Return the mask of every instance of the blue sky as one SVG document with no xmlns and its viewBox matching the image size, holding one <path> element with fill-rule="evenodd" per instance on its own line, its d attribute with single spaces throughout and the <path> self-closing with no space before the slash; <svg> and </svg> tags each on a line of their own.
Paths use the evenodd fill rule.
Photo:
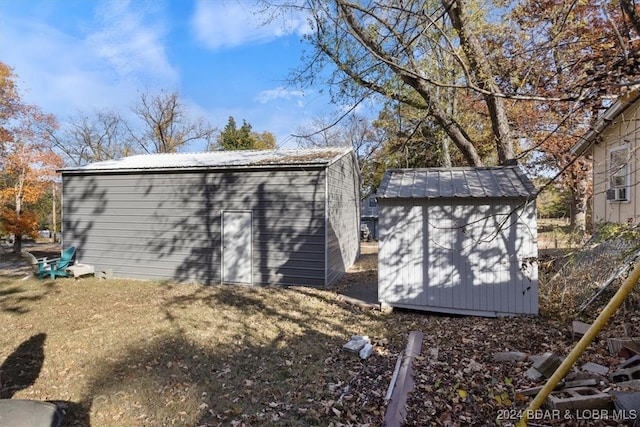
<svg viewBox="0 0 640 427">
<path fill-rule="evenodd" d="M 279 146 L 289 148 L 296 146 L 290 135 L 315 117 L 327 116 L 336 110 L 316 89 L 301 90 L 286 86 L 285 80 L 292 68 L 299 64 L 303 47 L 301 37 L 308 29 L 302 16 L 264 26 L 253 0 L 0 0 L 0 60 L 14 69 L 25 101 L 55 115 L 62 125 L 72 115 L 82 112 L 90 113 L 98 109 L 113 109 L 126 115 L 139 97 L 138 91 L 177 91 L 194 117 L 203 117 L 222 130 L 230 115 L 240 124 L 244 118 L 259 132 L 268 131 L 275 135 Z M 189 146 L 188 151 L 199 151 L 204 146 Z"/>
</svg>

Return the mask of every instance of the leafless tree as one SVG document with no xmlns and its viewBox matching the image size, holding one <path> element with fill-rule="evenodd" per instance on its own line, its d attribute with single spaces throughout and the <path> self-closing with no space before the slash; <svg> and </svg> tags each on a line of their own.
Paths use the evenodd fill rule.
<svg viewBox="0 0 640 427">
<path fill-rule="evenodd" d="M 54 143 L 57 150 L 63 154 L 67 161 L 74 165 L 82 165 L 92 162 L 100 161 L 127 156 L 135 153 L 133 146 L 133 141 L 128 130 L 128 126 L 117 112 L 104 110 L 92 114 L 80 113 L 70 118 L 61 133 L 54 135 Z"/>
<path fill-rule="evenodd" d="M 373 175 L 375 154 L 382 145 L 382 139 L 372 124 L 366 117 L 356 114 L 351 114 L 335 118 L 318 116 L 308 124 L 300 128 L 294 136 L 302 147 L 352 147 L 356 155 L 361 173 L 363 194 L 369 194 L 373 185 Z"/>
<path fill-rule="evenodd" d="M 176 92 L 168 93 L 162 91 L 157 94 L 152 94 L 147 92 L 141 93 L 139 101 L 133 108 L 133 112 L 143 122 L 143 128 L 139 131 L 131 130 L 131 135 L 141 149 L 148 153 L 166 153 L 177 152 L 189 142 L 199 140 L 206 142 L 206 146 L 211 146 L 217 129 L 209 124 L 203 117 L 194 119 L 189 116 L 186 105 L 182 101 Z"/>
</svg>

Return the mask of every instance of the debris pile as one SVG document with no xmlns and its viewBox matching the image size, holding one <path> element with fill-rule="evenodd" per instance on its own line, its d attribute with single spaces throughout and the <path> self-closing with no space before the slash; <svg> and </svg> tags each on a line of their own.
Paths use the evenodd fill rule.
<svg viewBox="0 0 640 427">
<path fill-rule="evenodd" d="M 372 354 L 374 347 L 370 340 L 368 336 L 354 335 L 348 342 L 343 345 L 343 349 L 350 352 L 354 353 L 359 354 L 361 359 L 366 360 Z"/>
<path fill-rule="evenodd" d="M 602 422 L 610 421 L 615 422 L 622 421 L 629 422 L 640 427 L 640 355 L 635 350 L 640 340 L 633 338 L 612 338 L 608 340 L 610 366 L 588 361 L 573 369 L 554 389 L 545 400 L 545 410 L 539 412 L 540 421 L 550 422 L 554 420 L 598 420 Z M 527 356 L 523 360 L 523 354 L 518 352 L 499 352 L 494 354 L 494 361 L 515 361 L 528 360 L 532 365 L 526 373 L 527 380 L 538 381 L 551 378 L 564 359 L 556 354 L 548 352 L 543 354 Z M 516 395 L 534 397 L 542 390 L 543 385 L 517 390 Z M 580 336 L 584 334 L 589 325 L 579 322 L 573 322 L 573 337 Z"/>
<path fill-rule="evenodd" d="M 339 419 L 347 425 L 352 424 L 424 426 L 514 426 L 590 325 L 568 319 L 556 320 L 523 317 L 496 319 L 448 316 L 424 316 L 406 328 L 393 343 L 381 342 L 382 338 L 357 335 L 347 338 L 336 350 L 353 367 L 348 371 L 351 379 L 335 384 L 334 405 L 342 414 Z M 577 426 L 601 426 L 640 425 L 640 341 L 633 332 L 622 327 L 624 323 L 636 324 L 639 318 L 633 314 L 616 317 L 602 334 L 594 340 L 529 420 L 529 425 L 570 427 Z M 410 329 L 424 330 L 420 346 L 412 345 Z M 372 355 L 366 361 L 358 356 L 367 343 L 373 347 Z"/>
</svg>

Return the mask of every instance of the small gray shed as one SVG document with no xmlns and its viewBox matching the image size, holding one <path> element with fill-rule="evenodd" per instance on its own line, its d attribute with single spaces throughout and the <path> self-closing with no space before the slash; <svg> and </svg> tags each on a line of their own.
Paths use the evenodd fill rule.
<svg viewBox="0 0 640 427">
<path fill-rule="evenodd" d="M 80 262 L 93 265 L 100 269 L 111 269 L 115 277 L 261 285 L 279 284 L 330 285 L 339 279 L 359 255 L 359 175 L 354 150 L 342 148 L 296 150 L 242 151 L 141 155 L 89 164 L 85 166 L 62 169 L 63 193 L 63 246 L 76 246 Z"/>
<path fill-rule="evenodd" d="M 377 195 L 379 214 L 379 300 L 385 306 L 398 307 L 447 313 L 491 316 L 538 313 L 537 236 L 536 224 L 535 187 L 518 166 L 487 168 L 411 169 L 390 170 L 385 173 Z"/>
</svg>

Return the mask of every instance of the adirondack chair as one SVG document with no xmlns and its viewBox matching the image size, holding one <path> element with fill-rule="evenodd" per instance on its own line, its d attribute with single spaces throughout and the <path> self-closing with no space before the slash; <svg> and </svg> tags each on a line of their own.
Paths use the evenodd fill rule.
<svg viewBox="0 0 640 427">
<path fill-rule="evenodd" d="M 68 277 L 69 273 L 66 268 L 73 264 L 75 255 L 75 247 L 72 246 L 63 250 L 60 258 L 50 259 L 44 258 L 38 259 L 32 254 L 28 252 L 23 252 L 23 254 L 28 260 L 38 278 L 41 279 L 48 276 L 52 279 L 56 277 Z"/>
<path fill-rule="evenodd" d="M 22 256 L 26 258 L 28 263 L 30 264 L 33 270 L 34 275 L 41 279 L 50 273 L 50 266 L 46 262 L 47 258 L 41 258 L 39 259 L 29 252 L 23 250 Z M 29 277 L 28 275 L 25 279 Z"/>
</svg>

